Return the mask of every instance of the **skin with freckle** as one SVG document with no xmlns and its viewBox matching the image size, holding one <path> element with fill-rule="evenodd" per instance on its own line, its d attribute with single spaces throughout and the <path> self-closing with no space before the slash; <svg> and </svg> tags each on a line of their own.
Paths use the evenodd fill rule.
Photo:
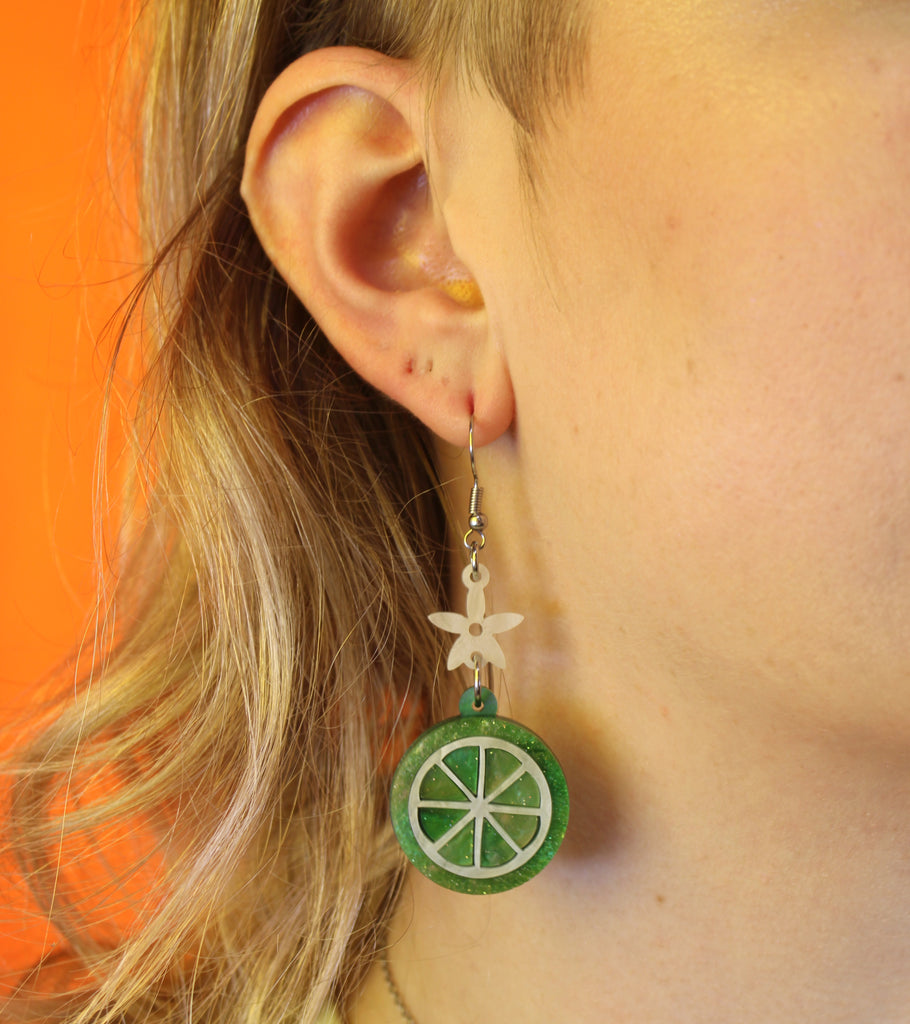
<svg viewBox="0 0 910 1024">
<path fill-rule="evenodd" d="M 762 696 L 818 704 L 820 684 L 830 713 L 882 724 L 895 699 L 910 719 L 905 653 L 910 647 L 910 427 L 905 376 L 910 366 L 910 223 L 903 212 L 910 200 L 910 6 L 900 3 L 809 2 L 782 4 L 695 0 L 670 4 L 635 0 L 598 8 L 585 90 L 543 147 L 540 203 L 526 218 L 518 204 L 515 167 L 499 138 L 505 134 L 494 109 L 468 96 L 444 115 L 485 126 L 488 134 L 452 185 L 446 204 L 453 219 L 471 207 L 456 239 L 467 264 L 475 266 L 496 334 L 510 364 L 531 504 L 548 510 L 538 524 L 563 596 L 592 617 L 614 607 L 661 668 L 698 667 L 696 687 L 735 662 L 761 672 L 772 662 L 814 676 L 795 698 L 785 670 L 775 694 L 762 679 Z M 526 245 L 504 252 L 488 240 L 518 236 Z M 880 671 L 877 702 L 857 683 Z"/>
<path fill-rule="evenodd" d="M 511 437 L 483 451 L 496 542 L 488 556 L 500 606 L 526 612 L 527 639 L 508 644 L 510 712 L 546 737 L 566 767 L 574 811 L 563 851 L 538 883 L 490 906 L 463 905 L 413 878 L 398 916 L 394 962 L 418 1021 L 448 1020 L 459 1005 L 504 1020 L 614 1021 L 635 1024 L 904 1023 L 910 999 L 910 888 L 906 883 L 910 757 L 910 4 L 825 0 L 613 0 L 596 4 L 584 88 L 541 138 L 534 199 L 527 204 L 504 112 L 481 92 L 449 86 L 436 109 L 435 186 L 457 251 L 483 293 L 491 334 L 507 359 L 517 413 Z M 456 965 L 477 944 L 508 953 L 465 994 Z M 560 964 L 558 986 L 542 980 L 540 964 Z"/>
</svg>

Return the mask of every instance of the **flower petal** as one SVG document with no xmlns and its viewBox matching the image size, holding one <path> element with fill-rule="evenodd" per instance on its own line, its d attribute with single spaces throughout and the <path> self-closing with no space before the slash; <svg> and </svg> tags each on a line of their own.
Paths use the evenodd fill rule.
<svg viewBox="0 0 910 1024">
<path fill-rule="evenodd" d="M 499 613 L 486 617 L 483 621 L 484 634 L 498 634 L 509 630 L 521 623 L 524 619 L 523 615 L 516 613 Z"/>
<path fill-rule="evenodd" d="M 485 611 L 485 606 L 484 583 L 479 580 L 477 581 L 470 581 L 467 585 L 467 597 L 466 601 L 467 613 L 467 618 L 472 622 L 479 622 L 483 619 Z"/>
<path fill-rule="evenodd" d="M 467 632 L 471 624 L 470 620 L 458 613 L 448 612 L 436 612 L 429 615 L 428 618 L 431 623 L 444 630 L 453 633 L 463 633 Z"/>
<path fill-rule="evenodd" d="M 480 654 L 484 662 L 491 664 L 502 669 L 506 668 L 506 662 L 504 654 L 499 644 L 492 633 L 487 633 L 474 643 L 472 653 L 476 652 Z M 474 667 L 472 661 L 470 667 Z"/>
<path fill-rule="evenodd" d="M 474 637 L 465 632 L 455 640 L 450 651 L 447 662 L 447 668 L 451 670 L 458 667 L 463 664 L 470 668 L 473 668 L 472 656 L 477 648 Z"/>
</svg>

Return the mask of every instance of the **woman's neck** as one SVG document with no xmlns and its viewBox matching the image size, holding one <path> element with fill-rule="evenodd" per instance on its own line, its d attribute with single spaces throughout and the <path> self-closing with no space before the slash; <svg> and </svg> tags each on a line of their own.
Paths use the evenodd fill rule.
<svg viewBox="0 0 910 1024">
<path fill-rule="evenodd" d="M 604 599 L 593 602 L 586 591 L 609 595 L 611 587 L 562 570 L 559 553 L 540 548 L 516 488 L 494 513 L 485 563 L 491 571 L 490 611 L 522 611 L 527 622 L 502 639 L 509 666 L 498 686 L 501 713 L 540 733 L 566 769 L 572 805 L 566 841 L 552 864 L 524 887 L 492 897 L 471 897 L 449 892 L 411 872 L 390 932 L 389 956 L 395 979 L 418 1024 L 450 1024 L 475 1018 L 529 1024 L 566 1020 L 586 1024 L 832 1024 L 907 1024 L 910 987 L 910 736 L 903 735 L 902 718 L 857 721 L 834 701 L 815 700 L 827 683 L 800 666 L 765 660 L 701 653 Z M 353 1024 L 402 1023 L 383 978 L 373 972 Z"/>
<path fill-rule="evenodd" d="M 611 759 L 612 779 L 601 773 L 600 753 L 584 746 L 594 724 L 574 742 L 557 727 L 547 737 L 561 751 L 574 796 L 570 832 L 558 857 L 540 876 L 518 890 L 492 897 L 470 898 L 442 890 L 413 872 L 405 888 L 390 938 L 390 957 L 398 984 L 418 1024 L 444 1024 L 476 1018 L 539 1024 L 559 1020 L 641 1024 L 708 1022 L 829 1024 L 836 1021 L 906 1024 L 910 993 L 906 965 L 910 960 L 910 843 L 903 811 L 910 803 L 906 771 L 870 773 L 845 756 L 839 763 L 806 743 L 783 759 L 780 749 L 750 752 L 744 740 L 741 759 L 717 757 L 694 735 L 688 757 L 649 758 L 644 751 L 634 765 Z"/>
</svg>

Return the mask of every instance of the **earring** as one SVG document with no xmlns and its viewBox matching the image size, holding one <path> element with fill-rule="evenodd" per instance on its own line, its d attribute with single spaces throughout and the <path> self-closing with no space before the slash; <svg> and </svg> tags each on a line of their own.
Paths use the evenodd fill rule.
<svg viewBox="0 0 910 1024">
<path fill-rule="evenodd" d="M 464 665 L 473 672 L 473 683 L 459 699 L 459 716 L 445 720 L 422 733 L 402 757 L 393 776 L 390 798 L 392 823 L 399 842 L 411 862 L 429 879 L 447 888 L 467 894 L 490 894 L 505 891 L 526 882 L 550 862 L 562 842 L 568 822 L 569 806 L 567 783 L 556 757 L 536 734 L 511 719 L 498 717 L 496 696 L 480 680 L 491 664 L 505 669 L 505 657 L 495 635 L 516 627 L 524 617 L 514 613 L 485 614 L 485 589 L 490 583 L 490 571 L 478 561 L 484 547 L 487 518 L 482 512 L 483 489 L 479 486 L 474 453 L 472 418 L 469 430 L 469 450 L 473 480 L 465 545 L 470 556 L 461 578 L 467 590 L 466 615 L 441 611 L 428 616 L 433 624 L 456 635 L 446 666 L 451 670 Z"/>
</svg>

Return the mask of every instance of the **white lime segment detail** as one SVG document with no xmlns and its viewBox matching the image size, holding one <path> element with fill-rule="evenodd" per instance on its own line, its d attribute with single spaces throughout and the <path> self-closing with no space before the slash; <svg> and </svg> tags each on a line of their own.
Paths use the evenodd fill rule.
<svg viewBox="0 0 910 1024">
<path fill-rule="evenodd" d="M 551 793 L 545 775 L 533 757 L 521 748 L 505 739 L 489 736 L 468 736 L 445 744 L 428 756 L 415 776 L 408 795 L 408 817 L 413 834 L 424 855 L 446 871 L 470 879 L 490 879 L 513 872 L 531 859 L 546 841 L 553 813 Z M 422 799 L 420 795 L 424 778 L 436 767 L 464 794 L 464 799 Z M 458 751 L 468 751 L 472 748 L 477 750 L 477 784 L 475 793 L 445 762 L 445 758 Z M 500 778 L 490 792 L 486 792 L 488 751 L 503 751 L 519 762 L 506 778 Z M 503 864 L 483 864 L 484 827 L 486 823 L 514 853 Z M 526 775 L 532 780 L 539 800 L 538 806 L 504 803 L 498 799 Z M 442 851 L 463 831 L 473 827 L 471 864 L 457 864 L 447 859 Z M 458 818 L 434 840 L 423 831 L 420 818 L 421 811 L 457 812 Z M 497 815 L 536 818 L 538 823 L 533 835 L 523 847 L 511 834 Z"/>
</svg>

